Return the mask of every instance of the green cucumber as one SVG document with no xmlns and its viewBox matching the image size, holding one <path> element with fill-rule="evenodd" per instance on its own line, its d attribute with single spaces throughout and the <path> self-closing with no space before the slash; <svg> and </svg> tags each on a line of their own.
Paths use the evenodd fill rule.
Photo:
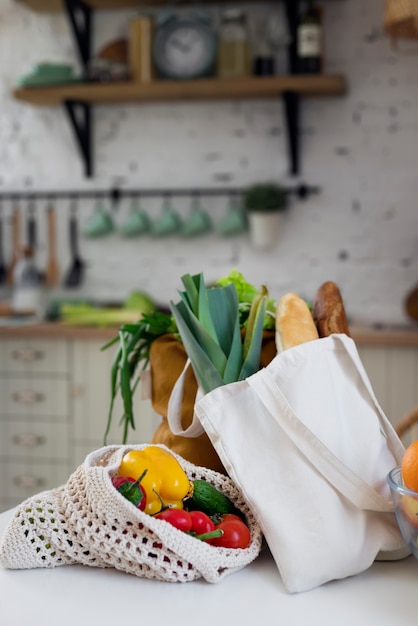
<svg viewBox="0 0 418 626">
<path fill-rule="evenodd" d="M 228 497 L 208 482 L 200 479 L 197 479 L 193 481 L 192 480 L 193 490 L 191 497 L 186 500 L 185 503 L 186 508 L 190 510 L 198 510 L 203 512 L 210 516 L 217 514 L 221 514 L 219 515 L 230 513 L 239 514 L 240 512 Z"/>
</svg>

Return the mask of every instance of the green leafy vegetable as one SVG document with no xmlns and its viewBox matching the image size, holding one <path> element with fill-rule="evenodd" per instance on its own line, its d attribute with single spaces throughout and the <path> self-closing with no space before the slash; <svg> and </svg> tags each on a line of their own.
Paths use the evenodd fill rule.
<svg viewBox="0 0 418 626">
<path fill-rule="evenodd" d="M 180 293 L 181 301 L 177 304 L 170 302 L 171 310 L 195 374 L 199 384 L 206 393 L 223 384 L 240 380 L 256 372 L 259 368 L 265 311 L 268 297 L 267 288 L 263 286 L 261 290 L 253 299 L 244 338 L 244 346 L 241 339 L 238 295 L 234 284 L 231 283 L 206 290 L 202 273 L 194 276 L 187 274 L 181 278 L 186 291 Z"/>
<path fill-rule="evenodd" d="M 152 343 L 157 337 L 167 333 L 176 333 L 177 329 L 172 316 L 158 311 L 144 315 L 136 324 L 127 324 L 120 327 L 118 335 L 104 346 L 103 351 L 119 341 L 119 345 L 114 357 L 110 374 L 111 397 L 106 428 L 104 436 L 104 444 L 106 445 L 111 425 L 115 400 L 120 392 L 124 411 L 120 421 L 123 426 L 123 437 L 122 442 L 126 444 L 129 428 L 135 429 L 132 398 L 140 378 L 140 374 L 135 378 L 136 369 L 140 366 L 142 371 L 147 367 L 149 360 L 149 351 Z"/>
<path fill-rule="evenodd" d="M 216 283 L 221 286 L 225 286 L 232 283 L 235 287 L 238 295 L 240 316 L 240 322 L 241 326 L 245 326 L 247 322 L 251 307 L 252 302 L 259 292 L 256 287 L 247 281 L 243 275 L 235 268 L 231 270 L 228 276 L 221 278 Z M 266 304 L 263 326 L 264 330 L 274 330 L 275 326 L 275 321 L 276 303 L 274 299 L 268 297 Z"/>
<path fill-rule="evenodd" d="M 104 346 L 102 350 L 118 344 L 110 372 L 111 396 L 104 439 L 105 445 L 110 431 L 116 398 L 121 395 L 123 411 L 120 421 L 123 429 L 122 442 L 126 443 L 130 429 L 135 429 L 133 398 L 142 371 L 148 366 L 150 347 L 156 338 L 167 333 L 175 334 L 183 343 L 199 384 L 206 393 L 219 386 L 246 378 L 259 369 L 263 329 L 273 328 L 275 306 L 264 286 L 259 290 L 246 281 L 237 270 L 233 270 L 229 276 L 219 281 L 216 287 L 207 288 L 202 274 L 182 276 L 183 291 L 179 291 L 180 300 L 177 304 L 170 302 L 171 314 L 158 311 L 146 313 L 138 321 L 123 324 L 114 338 Z"/>
</svg>

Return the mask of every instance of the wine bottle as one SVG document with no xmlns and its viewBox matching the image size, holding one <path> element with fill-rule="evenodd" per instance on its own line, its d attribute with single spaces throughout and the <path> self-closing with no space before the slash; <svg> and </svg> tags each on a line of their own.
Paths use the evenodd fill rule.
<svg viewBox="0 0 418 626">
<path fill-rule="evenodd" d="M 308 0 L 301 14 L 297 30 L 297 46 L 298 68 L 298 73 L 303 74 L 316 74 L 322 72 L 322 28 L 320 12 L 312 0 Z"/>
</svg>

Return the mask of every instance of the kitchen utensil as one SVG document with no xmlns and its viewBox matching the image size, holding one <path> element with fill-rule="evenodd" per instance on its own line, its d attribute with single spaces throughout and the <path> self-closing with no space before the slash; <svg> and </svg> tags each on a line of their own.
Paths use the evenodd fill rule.
<svg viewBox="0 0 418 626">
<path fill-rule="evenodd" d="M 2 207 L 0 207 L 0 285 L 4 283 L 6 279 L 7 275 L 7 269 L 4 258 L 3 243 L 3 230 Z"/>
<path fill-rule="evenodd" d="M 83 234 L 89 238 L 97 238 L 105 236 L 113 232 L 115 227 L 112 216 L 104 208 L 100 201 L 98 199 L 94 212 L 87 221 L 83 229 Z"/>
<path fill-rule="evenodd" d="M 78 249 L 78 225 L 75 207 L 72 207 L 70 215 L 69 226 L 69 233 L 70 251 L 72 256 L 72 260 L 70 268 L 66 276 L 64 283 L 65 287 L 76 287 L 81 284 L 84 276 L 85 263 L 80 257 Z"/>
<path fill-rule="evenodd" d="M 27 245 L 31 248 L 34 254 L 37 244 L 37 226 L 35 218 L 35 208 L 33 202 L 30 201 L 28 208 L 27 219 Z"/>
<path fill-rule="evenodd" d="M 56 218 L 55 209 L 51 204 L 47 208 L 47 232 L 48 254 L 45 276 L 45 286 L 49 288 L 54 287 L 58 284 L 60 273 L 56 250 Z"/>
<path fill-rule="evenodd" d="M 130 212 L 127 220 L 120 228 L 120 234 L 125 237 L 134 237 L 149 231 L 151 225 L 150 220 L 145 211 L 140 208 L 139 201 L 135 199 L 132 204 Z"/>
<path fill-rule="evenodd" d="M 12 252 L 11 259 L 9 265 L 7 269 L 7 283 L 12 286 L 14 281 L 13 277 L 14 269 L 19 258 L 20 254 L 20 210 L 16 205 L 13 209 L 11 221 L 12 227 Z"/>
<path fill-rule="evenodd" d="M 205 210 L 201 207 L 200 200 L 197 194 L 195 194 L 192 199 L 191 209 L 190 214 L 186 221 L 183 224 L 180 231 L 183 237 L 193 237 L 205 234 L 211 230 L 212 224 L 209 216 Z"/>
<path fill-rule="evenodd" d="M 163 237 L 178 232 L 182 225 L 182 221 L 179 215 L 173 208 L 171 202 L 171 198 L 169 194 L 167 194 L 164 199 L 162 214 L 152 225 L 151 229 L 154 236 L 159 237 Z"/>
<path fill-rule="evenodd" d="M 35 205 L 33 200 L 29 200 L 27 215 L 27 220 L 26 224 L 27 232 L 27 246 L 31 249 L 34 262 L 35 262 L 36 253 L 38 237 L 37 236 L 37 223 L 35 217 Z M 45 277 L 43 272 L 39 271 L 39 277 L 41 282 L 43 282 Z"/>
</svg>

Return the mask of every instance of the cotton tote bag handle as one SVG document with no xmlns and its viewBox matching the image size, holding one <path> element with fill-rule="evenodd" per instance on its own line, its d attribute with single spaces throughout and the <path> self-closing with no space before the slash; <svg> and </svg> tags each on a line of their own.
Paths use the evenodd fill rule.
<svg viewBox="0 0 418 626">
<path fill-rule="evenodd" d="M 199 421 L 194 411 L 192 421 L 188 428 L 183 429 L 181 418 L 182 418 L 182 404 L 186 375 L 188 370 L 191 365 L 190 359 L 187 359 L 186 363 L 172 390 L 168 404 L 167 420 L 171 431 L 173 434 L 189 438 L 196 438 L 205 432 Z M 196 403 L 204 395 L 202 390 L 199 386 L 196 396 Z"/>
</svg>

